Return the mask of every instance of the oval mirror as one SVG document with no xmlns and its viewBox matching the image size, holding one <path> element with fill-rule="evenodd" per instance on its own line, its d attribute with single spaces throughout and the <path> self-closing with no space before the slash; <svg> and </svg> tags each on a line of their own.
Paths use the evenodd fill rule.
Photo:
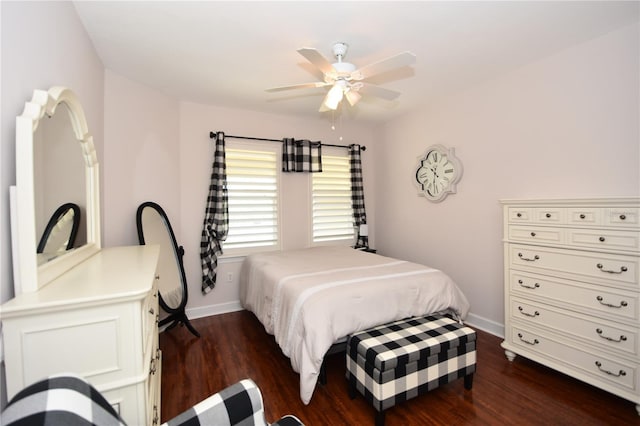
<svg viewBox="0 0 640 426">
<path fill-rule="evenodd" d="M 159 301 L 160 305 L 169 315 L 160 321 L 159 326 L 169 324 L 167 331 L 179 324 L 185 325 L 195 335 L 200 337 L 199 333 L 193 328 L 188 319 L 185 312 L 188 296 L 186 277 L 183 262 L 184 248 L 178 245 L 171 224 L 164 210 L 157 204 L 153 202 L 145 202 L 138 207 L 136 217 L 139 244 L 156 244 L 160 246 L 160 255 L 158 265 L 158 290 L 160 297 Z"/>
</svg>

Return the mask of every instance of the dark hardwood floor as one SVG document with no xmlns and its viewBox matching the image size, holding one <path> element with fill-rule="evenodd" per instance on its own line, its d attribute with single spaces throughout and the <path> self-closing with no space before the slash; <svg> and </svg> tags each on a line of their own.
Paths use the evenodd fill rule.
<svg viewBox="0 0 640 426">
<path fill-rule="evenodd" d="M 300 401 L 298 376 L 273 339 L 251 313 L 242 311 L 193 320 L 192 324 L 201 334 L 202 338 L 196 338 L 183 326 L 160 334 L 160 346 L 163 352 L 162 373 L 162 421 L 166 421 L 208 396 L 244 378 L 252 378 L 262 390 L 267 420 L 271 422 L 286 414 L 295 414 L 307 425 L 373 425 L 374 409 L 361 398 L 349 399 L 346 385 L 344 354 L 330 355 L 327 360 L 327 385 L 318 385 L 309 406 Z M 385 421 L 388 426 L 407 425 L 640 425 L 640 419 L 633 403 L 566 376 L 521 357 L 511 363 L 507 361 L 500 346 L 501 338 L 478 330 L 477 369 L 471 391 L 465 391 L 462 379 L 388 410 Z"/>
</svg>

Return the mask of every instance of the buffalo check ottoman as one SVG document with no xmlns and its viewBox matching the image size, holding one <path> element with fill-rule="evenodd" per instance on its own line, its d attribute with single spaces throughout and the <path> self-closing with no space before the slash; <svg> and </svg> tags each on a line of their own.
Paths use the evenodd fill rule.
<svg viewBox="0 0 640 426">
<path fill-rule="evenodd" d="M 463 377 L 465 389 L 472 389 L 473 374 L 476 369 L 476 335 L 475 331 L 444 315 L 433 314 L 428 316 L 409 318 L 382 325 L 350 335 L 347 344 L 347 377 L 350 397 L 354 399 L 357 389 L 376 410 L 375 425 L 380 426 L 384 425 L 385 410 L 399 403 L 423 394 L 440 386 Z"/>
</svg>

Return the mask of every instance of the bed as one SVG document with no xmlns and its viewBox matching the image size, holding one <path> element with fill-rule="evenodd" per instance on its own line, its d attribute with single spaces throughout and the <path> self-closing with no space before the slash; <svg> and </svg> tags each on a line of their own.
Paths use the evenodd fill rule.
<svg viewBox="0 0 640 426">
<path fill-rule="evenodd" d="M 254 313 L 269 334 L 274 336 L 284 355 L 290 358 L 292 368 L 300 374 L 300 398 L 306 404 L 310 403 L 324 357 L 332 345 L 354 332 L 395 320 L 438 312 L 448 312 L 460 319 L 466 318 L 470 304 L 452 279 L 439 270 L 414 263 L 356 250 L 348 247 L 331 246 L 279 252 L 269 252 L 250 255 L 244 260 L 240 275 L 240 299 L 244 308 Z"/>
</svg>

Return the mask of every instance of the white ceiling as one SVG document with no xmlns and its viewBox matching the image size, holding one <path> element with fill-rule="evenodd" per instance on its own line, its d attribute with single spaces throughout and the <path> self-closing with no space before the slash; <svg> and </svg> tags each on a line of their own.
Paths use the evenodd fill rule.
<svg viewBox="0 0 640 426">
<path fill-rule="evenodd" d="M 315 47 L 333 63 L 331 48 L 336 41 L 346 42 L 350 47 L 345 59 L 359 67 L 408 50 L 417 55 L 415 66 L 382 75 L 373 82 L 403 94 L 393 102 L 364 97 L 354 108 L 343 104 L 343 116 L 362 122 L 384 121 L 510 70 L 639 20 L 639 2 L 587 1 L 440 2 L 354 1 L 329 2 L 307 1 L 288 2 L 202 1 L 75 1 L 75 7 L 106 68 L 182 100 L 267 112 L 319 117 L 318 108 L 326 88 L 269 93 L 264 90 L 270 87 L 318 81 L 317 74 L 295 50 L 301 47 Z"/>
</svg>

